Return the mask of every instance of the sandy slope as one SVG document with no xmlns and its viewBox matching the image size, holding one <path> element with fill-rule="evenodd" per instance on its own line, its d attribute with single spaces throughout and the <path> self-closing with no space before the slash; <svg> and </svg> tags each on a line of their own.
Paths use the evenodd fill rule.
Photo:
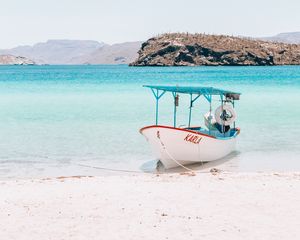
<svg viewBox="0 0 300 240">
<path fill-rule="evenodd" d="M 176 174 L 160 175 L 115 176 L 90 178 L 69 178 L 34 180 L 9 180 L 0 182 L 0 239 L 28 239 L 32 240 L 63 239 L 198 239 L 299 239 L 300 233 L 300 173 L 277 174 L 249 173 L 223 173 L 216 175 L 204 173 L 190 176 Z"/>
</svg>

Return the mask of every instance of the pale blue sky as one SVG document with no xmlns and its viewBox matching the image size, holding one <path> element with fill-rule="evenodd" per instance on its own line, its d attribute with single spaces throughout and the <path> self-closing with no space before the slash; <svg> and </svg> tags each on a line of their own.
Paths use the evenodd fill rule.
<svg viewBox="0 0 300 240">
<path fill-rule="evenodd" d="M 300 0 L 253 0 L 249 1 L 241 0 L 180 0 L 96 0 L 0 0 L 0 28 L 1 32 L 0 43 L 0 48 L 7 48 L 22 44 L 31 44 L 49 39 L 88 39 L 113 43 L 128 41 L 144 40 L 159 33 L 176 31 L 185 32 L 204 32 L 209 33 L 251 36 L 264 36 L 273 35 L 280 32 L 300 31 Z"/>
</svg>

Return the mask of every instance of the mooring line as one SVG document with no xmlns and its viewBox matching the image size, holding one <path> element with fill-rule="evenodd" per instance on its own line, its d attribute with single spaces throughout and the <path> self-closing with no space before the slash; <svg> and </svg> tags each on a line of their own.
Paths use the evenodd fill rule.
<svg viewBox="0 0 300 240">
<path fill-rule="evenodd" d="M 132 173 L 139 174 L 157 174 L 161 175 L 163 174 L 186 173 L 184 172 L 164 172 L 140 171 L 124 169 L 119 169 L 104 167 L 99 166 L 95 166 L 84 164 L 70 162 L 69 164 L 72 165 L 74 165 L 82 167 L 90 168 L 107 171 L 118 172 Z M 58 160 L 47 156 L 45 156 L 36 154 L 32 154 L 21 152 L 16 152 L 15 150 L 15 153 L 17 153 L 25 155 L 30 156 L 52 160 L 56 161 Z M 204 171 L 198 170 L 200 171 L 195 171 L 179 163 L 175 160 L 167 153 L 173 161 L 177 163 L 178 165 L 186 170 L 190 171 L 192 173 L 209 173 L 209 171 Z M 165 148 L 166 152 L 168 151 Z"/>
</svg>

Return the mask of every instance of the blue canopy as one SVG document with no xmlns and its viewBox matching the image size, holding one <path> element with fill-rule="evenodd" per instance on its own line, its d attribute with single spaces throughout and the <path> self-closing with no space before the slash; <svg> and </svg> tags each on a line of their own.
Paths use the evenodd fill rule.
<svg viewBox="0 0 300 240">
<path fill-rule="evenodd" d="M 188 94 L 207 95 L 221 95 L 228 96 L 233 99 L 238 101 L 240 93 L 238 93 L 230 91 L 220 89 L 211 87 L 198 87 L 194 86 L 190 87 L 184 86 L 165 86 L 149 85 L 145 85 L 142 87 L 146 87 L 151 89 L 160 90 L 167 92 L 179 93 Z"/>
</svg>

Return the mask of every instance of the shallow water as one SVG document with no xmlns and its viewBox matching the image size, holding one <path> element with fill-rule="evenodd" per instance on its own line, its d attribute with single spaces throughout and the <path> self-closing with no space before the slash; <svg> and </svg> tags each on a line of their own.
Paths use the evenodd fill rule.
<svg viewBox="0 0 300 240">
<path fill-rule="evenodd" d="M 58 175 L 93 174 L 103 174 L 102 170 L 84 167 L 77 164 L 137 171 L 151 170 L 155 162 L 147 143 L 138 131 L 141 127 L 154 123 L 155 113 L 154 99 L 150 90 L 140 87 L 145 84 L 194 85 L 219 87 L 242 93 L 241 100 L 236 103 L 238 115 L 237 125 L 241 128 L 237 151 L 226 162 L 220 162 L 219 168 L 232 171 L 289 171 L 300 170 L 300 66 L 259 67 L 143 67 L 120 66 L 0 66 L 0 177 L 28 177 Z M 172 124 L 173 111 L 171 93 L 161 98 L 160 109 L 160 124 Z M 203 125 L 202 114 L 208 111 L 208 104 L 203 98 L 195 103 L 193 114 L 193 125 Z M 177 121 L 179 125 L 187 124 L 188 110 L 188 97 L 181 95 Z M 218 106 L 219 102 L 215 100 L 213 106 Z M 201 170 L 206 167 L 201 165 Z"/>
</svg>

